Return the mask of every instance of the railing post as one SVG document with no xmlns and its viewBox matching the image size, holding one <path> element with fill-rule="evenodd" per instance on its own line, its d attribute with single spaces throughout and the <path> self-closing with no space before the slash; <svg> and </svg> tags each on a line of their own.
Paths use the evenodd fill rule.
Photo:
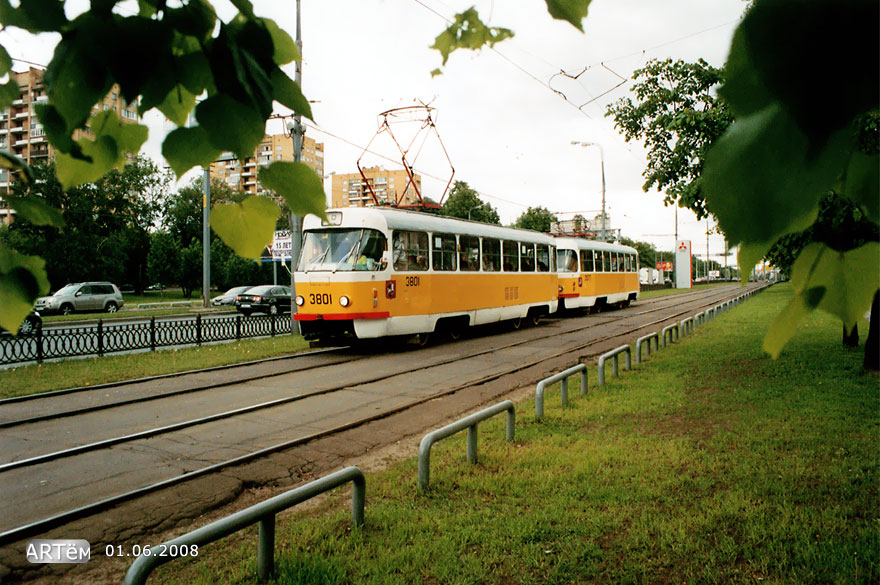
<svg viewBox="0 0 880 585">
<path fill-rule="evenodd" d="M 201 346 L 202 333 L 201 329 L 202 315 L 197 313 L 196 320 L 196 344 Z"/>
<path fill-rule="evenodd" d="M 97 327 L 98 347 L 98 352 L 97 352 L 99 356 L 103 356 L 103 319 L 98 319 Z"/>
<path fill-rule="evenodd" d="M 259 522 L 258 551 L 258 575 L 260 580 L 268 580 L 274 571 L 275 526 L 275 515 L 271 514 L 263 518 Z"/>
<path fill-rule="evenodd" d="M 235 320 L 236 341 L 241 339 L 241 315 L 236 315 Z"/>
<path fill-rule="evenodd" d="M 568 377 L 561 379 L 561 405 L 566 406 L 568 402 Z"/>
<path fill-rule="evenodd" d="M 585 366 L 581 372 L 580 376 L 580 383 L 581 395 L 584 396 L 587 394 L 588 388 L 588 383 L 587 370 Z"/>
<path fill-rule="evenodd" d="M 37 362 L 40 363 L 43 361 L 43 331 L 41 326 L 37 328 L 36 337 L 36 344 Z"/>
<path fill-rule="evenodd" d="M 271 325 L 270 326 L 271 336 L 273 337 L 275 336 L 276 328 L 276 315 L 271 313 L 270 317 L 270 321 Z"/>
<path fill-rule="evenodd" d="M 477 463 L 477 447 L 478 425 L 475 423 L 467 428 L 467 458 L 468 462 L 473 464 Z"/>
</svg>

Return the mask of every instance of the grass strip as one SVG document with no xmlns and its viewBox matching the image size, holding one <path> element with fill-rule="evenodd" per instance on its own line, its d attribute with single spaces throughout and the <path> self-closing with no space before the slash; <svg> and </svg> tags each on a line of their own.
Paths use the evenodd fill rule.
<svg viewBox="0 0 880 585">
<path fill-rule="evenodd" d="M 587 397 L 576 396 L 562 409 L 558 392 L 548 392 L 544 422 L 534 422 L 534 401 L 519 403 L 515 444 L 504 442 L 503 416 L 479 425 L 479 464 L 466 463 L 465 432 L 437 444 L 432 452 L 431 489 L 425 494 L 417 493 L 415 457 L 368 477 L 366 523 L 362 529 L 351 529 L 346 490 L 332 493 L 310 512 L 291 512 L 279 518 L 276 541 L 277 583 L 334 584 L 352 583 L 553 584 L 705 583 L 822 584 L 876 583 L 880 579 L 878 529 L 878 432 L 880 428 L 878 377 L 861 371 L 862 350 L 841 347 L 839 322 L 820 314 L 810 317 L 776 362 L 759 349 L 766 326 L 791 296 L 790 285 L 777 285 L 723 315 L 599 389 L 592 386 Z M 197 559 L 175 561 L 155 573 L 156 583 L 256 583 L 256 528 L 204 548 Z"/>
<path fill-rule="evenodd" d="M 292 354 L 309 349 L 309 344 L 301 336 L 288 334 L 268 338 L 243 340 L 178 349 L 165 349 L 149 352 L 63 360 L 15 367 L 0 370 L 0 398 L 6 398 L 34 394 L 67 388 L 95 385 L 170 373 L 200 369 Z"/>
</svg>

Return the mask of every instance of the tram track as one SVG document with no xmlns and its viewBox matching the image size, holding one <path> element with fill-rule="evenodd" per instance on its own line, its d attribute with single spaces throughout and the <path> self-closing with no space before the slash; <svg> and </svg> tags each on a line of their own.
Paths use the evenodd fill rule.
<svg viewBox="0 0 880 585">
<path fill-rule="evenodd" d="M 221 383 L 201 384 L 177 390 L 154 393 L 147 395 L 67 410 L 62 410 L 25 418 L 0 420 L 0 430 L 94 412 L 107 409 L 164 399 L 196 392 L 207 391 L 230 385 L 251 382 L 296 372 L 301 372 L 342 363 L 371 358 L 372 354 L 362 354 L 336 360 L 328 360 L 301 367 L 286 368 L 267 374 L 237 377 L 233 377 Z M 89 391 L 96 394 L 110 388 L 120 387 L 122 382 L 92 387 L 81 387 L 54 392 L 0 400 L 0 408 L 9 404 L 47 400 L 73 393 Z M 238 365 L 244 367 L 275 361 L 282 359 L 295 362 L 303 358 L 308 358 L 318 355 L 331 355 L 353 349 L 348 346 L 343 346 L 257 361 Z M 149 383 L 156 380 L 228 369 L 235 366 L 223 366 L 216 368 L 169 374 L 129 381 L 131 385 Z M 607 319 L 605 323 L 661 310 L 667 305 L 634 313 L 620 314 L 616 312 L 603 314 Z M 679 293 L 674 298 L 658 297 L 638 304 L 657 304 L 672 300 L 679 302 L 684 298 L 702 294 L 699 292 Z M 254 405 L 254 408 L 263 408 L 285 403 L 283 400 L 266 402 L 262 405 Z M 498 349 L 520 345 L 527 342 L 523 341 L 498 347 Z M 0 473 L 4 470 L 8 464 L 0 464 Z M 312 395 L 319 395 L 334 389 L 328 389 Z M 302 395 L 293 399 L 301 399 L 311 395 Z M 543 337 L 551 337 L 556 334 L 549 334 Z"/>
<path fill-rule="evenodd" d="M 562 350 L 550 354 L 544 353 L 537 359 L 522 360 L 516 366 L 459 384 L 380 412 L 253 451 L 119 494 L 5 531 L 0 534 L 0 545 L 16 541 L 100 512 L 123 502 L 178 484 L 250 462 L 259 458 L 382 419 L 433 400 L 459 392 L 465 388 L 481 385 L 530 368 L 543 361 L 586 350 L 609 338 L 599 338 L 567 346 Z M 0 473 L 41 464 L 90 451 L 95 451 L 125 442 L 130 442 L 260 410 L 354 388 L 350 385 L 337 385 L 330 388 L 212 415 L 76 447 L 2 465 Z M 601 315 L 602 323 L 592 323 L 587 327 L 566 328 L 471 354 L 438 361 L 424 366 L 362 379 L 357 385 L 363 386 L 387 380 L 400 375 L 426 371 L 469 359 L 476 358 L 553 337 L 576 334 L 597 325 L 606 324 L 669 309 L 671 304 L 680 305 L 684 295 L 675 295 L 679 298 L 667 304 L 662 297 L 645 303 L 659 306 L 641 311 Z M 696 294 L 697 305 L 666 315 L 661 319 L 633 325 L 615 333 L 612 338 L 625 337 L 639 330 L 692 314 L 699 309 L 713 306 L 733 296 L 729 289 L 716 293 L 686 293 L 690 299 Z M 107 408 L 121 406 L 117 403 Z"/>
</svg>

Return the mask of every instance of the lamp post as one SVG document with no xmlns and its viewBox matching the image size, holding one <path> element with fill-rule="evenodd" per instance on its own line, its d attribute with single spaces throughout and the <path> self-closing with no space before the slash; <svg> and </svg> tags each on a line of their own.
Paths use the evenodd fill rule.
<svg viewBox="0 0 880 585">
<path fill-rule="evenodd" d="M 595 146 L 599 148 L 600 154 L 601 176 L 601 198 L 602 196 L 601 211 L 602 224 L 601 233 L 601 241 L 606 241 L 606 217 L 605 208 L 606 210 L 605 198 L 606 188 L 605 183 L 604 160 L 604 151 L 601 144 L 593 142 L 572 141 L 571 145 L 579 145 L 583 147 Z"/>
<path fill-rule="evenodd" d="M 480 208 L 484 205 L 482 203 L 478 205 L 470 208 L 469 210 L 468 208 L 468 220 L 471 220 L 471 212 L 476 209 Z"/>
</svg>

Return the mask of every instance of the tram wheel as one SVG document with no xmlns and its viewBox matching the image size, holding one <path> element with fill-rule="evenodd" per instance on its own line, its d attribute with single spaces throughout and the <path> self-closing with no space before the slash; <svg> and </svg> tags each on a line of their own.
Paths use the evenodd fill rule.
<svg viewBox="0 0 880 585">
<path fill-rule="evenodd" d="M 413 338 L 413 342 L 416 346 L 421 347 L 425 347 L 429 343 L 430 339 L 430 333 L 420 333 L 416 334 Z"/>
<path fill-rule="evenodd" d="M 540 324 L 541 318 L 542 317 L 540 313 L 533 313 L 528 317 L 529 323 L 532 326 L 536 326 Z"/>
<path fill-rule="evenodd" d="M 516 318 L 511 322 L 513 329 L 518 330 L 522 328 L 523 323 L 523 319 L 521 318 Z"/>
</svg>

